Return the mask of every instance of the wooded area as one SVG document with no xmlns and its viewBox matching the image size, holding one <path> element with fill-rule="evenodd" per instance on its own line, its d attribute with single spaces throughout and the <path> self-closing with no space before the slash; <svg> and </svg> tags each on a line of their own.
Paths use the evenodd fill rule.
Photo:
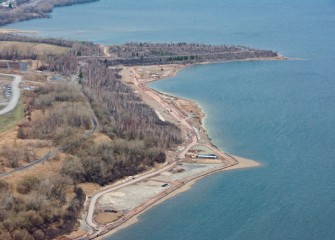
<svg viewBox="0 0 335 240">
<path fill-rule="evenodd" d="M 21 179 L 15 184 L 0 180 L 0 239 L 13 240 L 33 240 L 52 239 L 60 235 L 71 232 L 78 225 L 77 220 L 85 199 L 83 191 L 77 187 L 68 175 L 54 171 L 50 177 L 41 172 L 38 176 L 32 175 Z M 4 145 L 0 150 L 0 164 L 8 168 L 17 168 L 37 159 L 31 142 L 40 141 L 39 145 L 43 144 L 45 146 L 51 144 L 68 149 L 68 145 L 72 147 L 82 144 L 83 133 L 91 128 L 91 112 L 79 87 L 73 84 L 60 83 L 45 85 L 31 92 L 26 92 L 30 100 L 25 107 L 26 121 L 21 123 L 17 133 L 18 139 L 29 139 L 33 140 L 27 145 Z"/>
<path fill-rule="evenodd" d="M 32 177 L 21 180 L 17 185 L 15 190 L 18 193 L 14 194 L 13 186 L 0 179 L 0 239 L 9 240 L 41 240 L 52 239 L 58 236 L 72 231 L 77 223 L 78 214 L 81 210 L 85 197 L 81 188 L 72 185 L 72 180 L 68 177 L 56 173 L 46 178 Z M 67 197 L 69 191 L 73 193 L 74 197 Z"/>
<path fill-rule="evenodd" d="M 269 58 L 279 57 L 277 53 L 269 50 L 263 50 L 250 48 L 242 46 L 213 45 L 185 43 L 169 43 L 171 44 L 163 43 L 126 43 L 128 44 L 120 45 L 110 46 L 109 51 L 113 58 L 108 60 L 108 65 L 145 65 L 168 64 L 187 64 L 203 62 L 229 61 L 234 60 Z"/>
<path fill-rule="evenodd" d="M 163 122 L 159 119 L 154 110 L 143 102 L 138 94 L 134 93 L 133 89 L 119 80 L 118 70 L 114 70 L 107 68 L 101 61 L 95 61 L 85 66 L 82 70 L 83 79 L 82 82 L 86 96 L 88 97 L 103 128 L 103 132 L 113 138 L 116 136 L 124 138 L 128 140 L 139 139 L 144 140 L 148 146 L 154 146 L 164 148 L 168 148 L 174 144 L 180 142 L 180 130 L 175 126 L 167 122 Z"/>
</svg>

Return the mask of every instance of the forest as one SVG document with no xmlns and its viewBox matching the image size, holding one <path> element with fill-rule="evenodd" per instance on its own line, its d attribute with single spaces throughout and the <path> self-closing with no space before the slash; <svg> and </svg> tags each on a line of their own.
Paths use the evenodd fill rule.
<svg viewBox="0 0 335 240">
<path fill-rule="evenodd" d="M 225 61 L 249 59 L 270 58 L 278 57 L 277 53 L 273 51 L 256 49 L 243 46 L 213 45 L 206 44 L 186 43 L 125 43 L 127 44 L 119 45 L 109 46 L 109 52 L 113 58 L 109 59 L 108 64 L 111 65 L 145 65 L 168 64 L 189 64 L 203 62 L 210 62 Z"/>
</svg>

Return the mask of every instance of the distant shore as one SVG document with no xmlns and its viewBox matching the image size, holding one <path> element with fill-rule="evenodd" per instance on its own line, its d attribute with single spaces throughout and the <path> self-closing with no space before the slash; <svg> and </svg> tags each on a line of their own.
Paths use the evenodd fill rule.
<svg viewBox="0 0 335 240">
<path fill-rule="evenodd" d="M 7 8 L 0 8 L 0 26 L 5 26 L 14 23 L 33 19 L 44 18 L 49 18 L 51 13 L 53 9 L 57 7 L 68 6 L 76 4 L 81 4 L 94 2 L 99 0 L 49 0 L 39 1 L 30 0 L 30 1 L 19 4 L 14 7 L 14 10 L 10 10 Z"/>
<path fill-rule="evenodd" d="M 0 33 L 5 34 L 12 33 L 27 34 L 38 34 L 38 32 L 36 31 L 22 30 L 18 29 L 14 29 L 0 28 Z"/>
</svg>

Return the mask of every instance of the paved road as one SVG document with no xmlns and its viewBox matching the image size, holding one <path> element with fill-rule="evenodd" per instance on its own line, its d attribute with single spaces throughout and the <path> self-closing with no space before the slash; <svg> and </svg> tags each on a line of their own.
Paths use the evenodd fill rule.
<svg viewBox="0 0 335 240">
<path fill-rule="evenodd" d="M 14 75 L 2 74 L 1 75 L 14 77 L 14 81 L 12 83 L 12 96 L 9 102 L 5 108 L 1 110 L 0 111 L 0 115 L 6 114 L 7 113 L 13 110 L 16 106 L 20 97 L 20 92 L 19 85 L 20 81 L 21 83 L 22 77 L 18 75 Z"/>
<path fill-rule="evenodd" d="M 26 165 L 15 169 L 9 172 L 2 173 L 1 172 L 0 177 L 2 177 L 8 176 L 16 172 L 18 172 L 26 170 L 36 165 L 46 161 L 50 158 L 56 155 L 59 151 L 59 149 L 57 149 L 51 152 L 52 151 L 50 151 L 42 157 Z"/>
</svg>

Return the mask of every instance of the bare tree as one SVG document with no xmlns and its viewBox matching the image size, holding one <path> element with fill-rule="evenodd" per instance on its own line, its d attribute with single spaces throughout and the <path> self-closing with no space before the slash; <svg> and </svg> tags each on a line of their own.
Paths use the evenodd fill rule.
<svg viewBox="0 0 335 240">
<path fill-rule="evenodd" d="M 3 158 L 4 164 L 8 167 L 12 168 L 16 168 L 19 167 L 19 163 L 21 152 L 18 148 L 11 147 L 7 145 L 3 146 L 1 154 Z"/>
</svg>

